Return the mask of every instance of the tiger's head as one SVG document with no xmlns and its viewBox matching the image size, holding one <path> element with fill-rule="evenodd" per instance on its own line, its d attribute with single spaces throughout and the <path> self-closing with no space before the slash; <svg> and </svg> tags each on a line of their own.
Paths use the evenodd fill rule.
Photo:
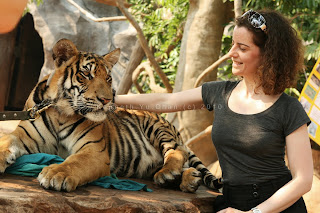
<svg viewBox="0 0 320 213">
<path fill-rule="evenodd" d="M 53 49 L 53 56 L 55 67 L 54 75 L 52 73 L 47 82 L 48 87 L 51 95 L 51 99 L 55 101 L 56 108 L 61 112 L 67 115 L 71 115 L 78 114 L 87 118 L 95 122 L 101 122 L 106 119 L 106 113 L 111 110 L 114 110 L 115 106 L 113 102 L 114 94 L 112 87 L 111 69 L 118 61 L 120 54 L 120 49 L 117 49 L 107 54 L 102 56 L 92 53 L 78 51 L 75 45 L 70 40 L 62 39 L 56 43 Z"/>
</svg>

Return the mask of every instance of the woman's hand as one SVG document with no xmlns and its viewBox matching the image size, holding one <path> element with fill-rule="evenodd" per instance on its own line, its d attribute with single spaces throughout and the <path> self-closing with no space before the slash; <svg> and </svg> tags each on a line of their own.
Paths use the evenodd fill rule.
<svg viewBox="0 0 320 213">
<path fill-rule="evenodd" d="M 225 209 L 224 209 L 216 213 L 252 213 L 252 211 L 241 211 L 230 207 Z"/>
</svg>

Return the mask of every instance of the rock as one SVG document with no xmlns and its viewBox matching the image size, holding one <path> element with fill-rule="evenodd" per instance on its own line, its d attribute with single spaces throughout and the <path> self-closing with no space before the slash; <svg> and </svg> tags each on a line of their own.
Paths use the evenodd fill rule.
<svg viewBox="0 0 320 213">
<path fill-rule="evenodd" d="M 34 3 L 29 4 L 28 7 L 34 19 L 35 27 L 42 39 L 45 58 L 45 61 L 41 71 L 40 79 L 51 72 L 54 68 L 52 56 L 52 48 L 57 41 L 63 38 L 66 38 L 74 42 L 79 50 L 92 52 L 103 55 L 111 51 L 116 48 L 121 48 L 122 53 L 119 62 L 114 66 L 113 78 L 114 88 L 116 89 L 124 72 L 126 64 L 128 63 L 131 52 L 136 40 L 136 30 L 126 21 L 102 22 L 95 22 L 88 18 L 75 7 L 66 0 L 45 0 L 38 6 Z M 90 0 L 73 0 L 84 9 L 92 14 L 96 18 L 119 16 L 123 16 L 117 7 L 103 4 Z"/>
<path fill-rule="evenodd" d="M 0 189 L 0 212 L 44 212 L 48 213 L 55 212 L 108 212 L 112 213 L 125 212 L 137 212 L 142 213 L 146 212 L 150 213 L 155 212 L 188 212 L 192 213 L 199 212 L 213 212 L 213 202 L 217 194 L 201 186 L 196 193 L 185 193 L 180 191 L 160 188 L 150 181 L 132 179 L 132 180 L 147 184 L 154 192 L 135 191 L 137 192 L 112 189 L 106 189 L 95 186 L 86 185 L 79 187 L 74 192 L 59 192 L 50 190 L 46 190 L 41 187 L 36 179 L 31 177 L 23 177 L 14 175 L 4 174 L 1 176 Z"/>
</svg>

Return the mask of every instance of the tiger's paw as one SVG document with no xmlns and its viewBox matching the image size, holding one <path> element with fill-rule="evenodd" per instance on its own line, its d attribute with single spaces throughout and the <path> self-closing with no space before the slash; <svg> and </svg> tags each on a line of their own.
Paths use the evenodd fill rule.
<svg viewBox="0 0 320 213">
<path fill-rule="evenodd" d="M 71 175 L 64 166 L 57 164 L 52 164 L 52 165 L 45 167 L 38 176 L 38 180 L 41 186 L 45 188 L 46 189 L 53 189 L 59 191 L 65 191 L 69 192 L 75 190 L 79 184 L 80 180 L 80 178 L 76 176 Z"/>
<path fill-rule="evenodd" d="M 189 168 L 183 172 L 182 179 L 180 186 L 180 189 L 184 192 L 192 192 L 192 193 L 196 191 L 200 185 L 201 183 L 201 173 L 197 170 L 195 168 L 191 167 L 192 168 Z"/>
<path fill-rule="evenodd" d="M 4 173 L 7 167 L 8 167 L 16 161 L 16 158 L 27 153 L 23 153 L 14 143 L 17 139 L 15 136 L 9 135 L 5 135 L 0 138 L 0 173 Z"/>
<path fill-rule="evenodd" d="M 181 177 L 181 171 L 178 169 L 174 169 L 162 168 L 161 170 L 157 172 L 154 176 L 154 182 L 159 185 L 162 186 L 164 186 L 168 184 L 173 182 Z"/>
<path fill-rule="evenodd" d="M 0 151 L 0 173 L 4 173 L 7 167 L 8 167 L 15 162 L 16 158 L 15 152 L 11 149 L 7 149 L 3 151 Z"/>
</svg>

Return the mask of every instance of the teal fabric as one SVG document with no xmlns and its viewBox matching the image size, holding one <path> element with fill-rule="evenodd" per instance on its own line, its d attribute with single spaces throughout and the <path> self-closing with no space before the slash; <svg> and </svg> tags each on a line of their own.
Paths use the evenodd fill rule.
<svg viewBox="0 0 320 213">
<path fill-rule="evenodd" d="M 60 164 L 65 160 L 56 155 L 52 155 L 43 153 L 38 153 L 36 154 L 24 155 L 18 158 L 14 164 L 7 168 L 5 172 L 11 174 L 23 176 L 28 176 L 37 177 L 40 172 L 41 172 L 43 168 L 51 164 Z M 131 180 L 119 179 L 113 174 L 110 176 L 101 177 L 101 178 L 88 184 L 99 186 L 105 188 L 112 188 L 122 190 L 137 191 L 144 190 L 142 191 L 152 192 L 152 190 L 147 188 L 147 184 L 142 184 Z"/>
<path fill-rule="evenodd" d="M 36 154 L 24 155 L 18 158 L 14 164 L 7 168 L 5 172 L 8 173 L 23 176 L 28 176 L 37 177 L 40 172 L 41 172 L 43 168 L 51 164 L 59 164 L 63 162 L 65 160 L 60 157 L 56 155 L 52 155 L 43 153 L 38 153 Z"/>
</svg>

